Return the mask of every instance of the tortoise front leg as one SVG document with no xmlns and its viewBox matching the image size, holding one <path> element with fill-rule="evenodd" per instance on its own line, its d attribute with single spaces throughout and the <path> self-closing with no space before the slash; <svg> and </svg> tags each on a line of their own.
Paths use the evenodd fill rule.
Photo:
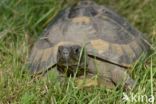
<svg viewBox="0 0 156 104">
<path fill-rule="evenodd" d="M 117 85 L 124 85 L 124 89 L 127 91 L 132 90 L 135 85 L 135 81 L 129 76 L 129 74 L 125 71 L 126 70 L 117 66 L 111 71 L 111 78 L 113 82 Z"/>
</svg>

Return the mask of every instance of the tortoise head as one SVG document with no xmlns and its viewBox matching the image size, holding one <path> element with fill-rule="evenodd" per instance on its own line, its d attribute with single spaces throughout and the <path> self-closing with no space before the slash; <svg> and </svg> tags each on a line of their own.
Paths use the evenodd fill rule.
<svg viewBox="0 0 156 104">
<path fill-rule="evenodd" d="M 83 66 L 87 64 L 86 63 L 84 59 L 85 55 L 83 51 L 81 46 L 77 45 L 62 45 L 58 47 L 57 58 L 57 65 L 59 70 L 64 72 L 66 68 L 67 70 L 66 69 L 68 75 L 69 74 L 73 74 L 75 73 L 77 69 L 84 69 L 85 66 Z"/>
</svg>

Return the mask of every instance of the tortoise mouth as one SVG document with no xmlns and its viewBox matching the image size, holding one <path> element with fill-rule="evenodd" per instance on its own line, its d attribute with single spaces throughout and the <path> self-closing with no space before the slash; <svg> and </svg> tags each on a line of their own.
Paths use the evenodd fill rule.
<svg viewBox="0 0 156 104">
<path fill-rule="evenodd" d="M 80 65 L 76 64 L 69 64 L 71 65 L 67 64 L 60 64 L 62 65 L 58 64 L 57 65 L 58 70 L 62 73 L 64 73 L 68 76 L 72 76 L 73 78 L 74 75 L 79 76 L 83 74 L 85 70 L 85 64 L 83 63 L 79 64 Z M 87 66 L 87 65 L 86 64 L 86 66 Z"/>
<path fill-rule="evenodd" d="M 60 65 L 59 63 L 58 66 L 69 67 L 83 67 L 88 64 L 83 63 L 77 64 L 71 64 L 65 63 Z"/>
</svg>

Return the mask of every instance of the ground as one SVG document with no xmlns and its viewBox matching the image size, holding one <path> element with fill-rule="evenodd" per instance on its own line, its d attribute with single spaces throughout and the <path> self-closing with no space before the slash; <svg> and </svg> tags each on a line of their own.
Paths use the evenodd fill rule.
<svg viewBox="0 0 156 104">
<path fill-rule="evenodd" d="M 118 88 L 114 90 L 111 90 L 104 88 L 95 87 L 87 89 L 77 89 L 74 84 L 72 79 L 64 86 L 60 86 L 60 84 L 55 78 L 53 74 L 49 74 L 47 77 L 41 78 L 32 79 L 29 72 L 26 66 L 30 50 L 33 44 L 37 39 L 50 20 L 51 20 L 57 15 L 60 10 L 73 4 L 76 0 L 0 0 L 0 104 L 55 104 L 53 103 L 62 104 L 122 104 L 126 103 L 122 99 L 124 94 L 122 89 Z M 156 0 L 96 0 L 97 3 L 104 5 L 115 10 L 119 14 L 126 18 L 132 25 L 145 34 L 151 44 L 152 52 L 143 60 L 141 59 L 133 65 L 130 71 L 130 75 L 137 81 L 137 85 L 132 94 L 128 95 L 148 96 L 153 95 L 155 98 L 155 104 L 156 102 L 156 12 L 155 14 L 156 6 Z M 131 101 L 134 99 L 129 99 L 131 100 L 128 104 L 143 104 L 141 100 Z M 148 103 L 148 100 L 144 98 L 144 102 Z"/>
</svg>

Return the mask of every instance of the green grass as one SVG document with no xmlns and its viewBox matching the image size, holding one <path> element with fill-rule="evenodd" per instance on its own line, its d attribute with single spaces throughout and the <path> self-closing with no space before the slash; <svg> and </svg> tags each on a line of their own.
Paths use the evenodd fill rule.
<svg viewBox="0 0 156 104">
<path fill-rule="evenodd" d="M 125 103 L 122 100 L 123 93 L 122 89 L 116 90 L 112 90 L 101 88 L 96 87 L 92 88 L 79 90 L 75 86 L 72 80 L 69 79 L 68 83 L 63 86 L 56 80 L 55 76 L 51 73 L 46 77 L 35 79 L 31 79 L 26 66 L 24 65 L 27 63 L 28 57 L 31 47 L 42 31 L 46 27 L 48 22 L 54 18 L 59 11 L 65 7 L 73 4 L 75 0 L 66 0 L 66 2 L 61 2 L 64 0 L 0 0 L 0 104 L 52 104 L 56 102 L 59 104 L 121 104 Z M 154 95 L 156 101 L 156 12 L 155 14 L 156 6 L 156 0 L 96 0 L 99 4 L 108 6 L 116 11 L 121 15 L 125 17 L 130 23 L 144 33 L 145 33 L 153 47 L 154 52 L 147 57 L 145 61 L 141 61 L 135 64 L 130 72 L 131 76 L 139 82 L 133 92 L 142 95 L 146 95 L 150 96 L 152 94 Z M 141 102 L 136 104 L 142 104 Z M 130 102 L 126 104 L 131 104 Z"/>
</svg>

